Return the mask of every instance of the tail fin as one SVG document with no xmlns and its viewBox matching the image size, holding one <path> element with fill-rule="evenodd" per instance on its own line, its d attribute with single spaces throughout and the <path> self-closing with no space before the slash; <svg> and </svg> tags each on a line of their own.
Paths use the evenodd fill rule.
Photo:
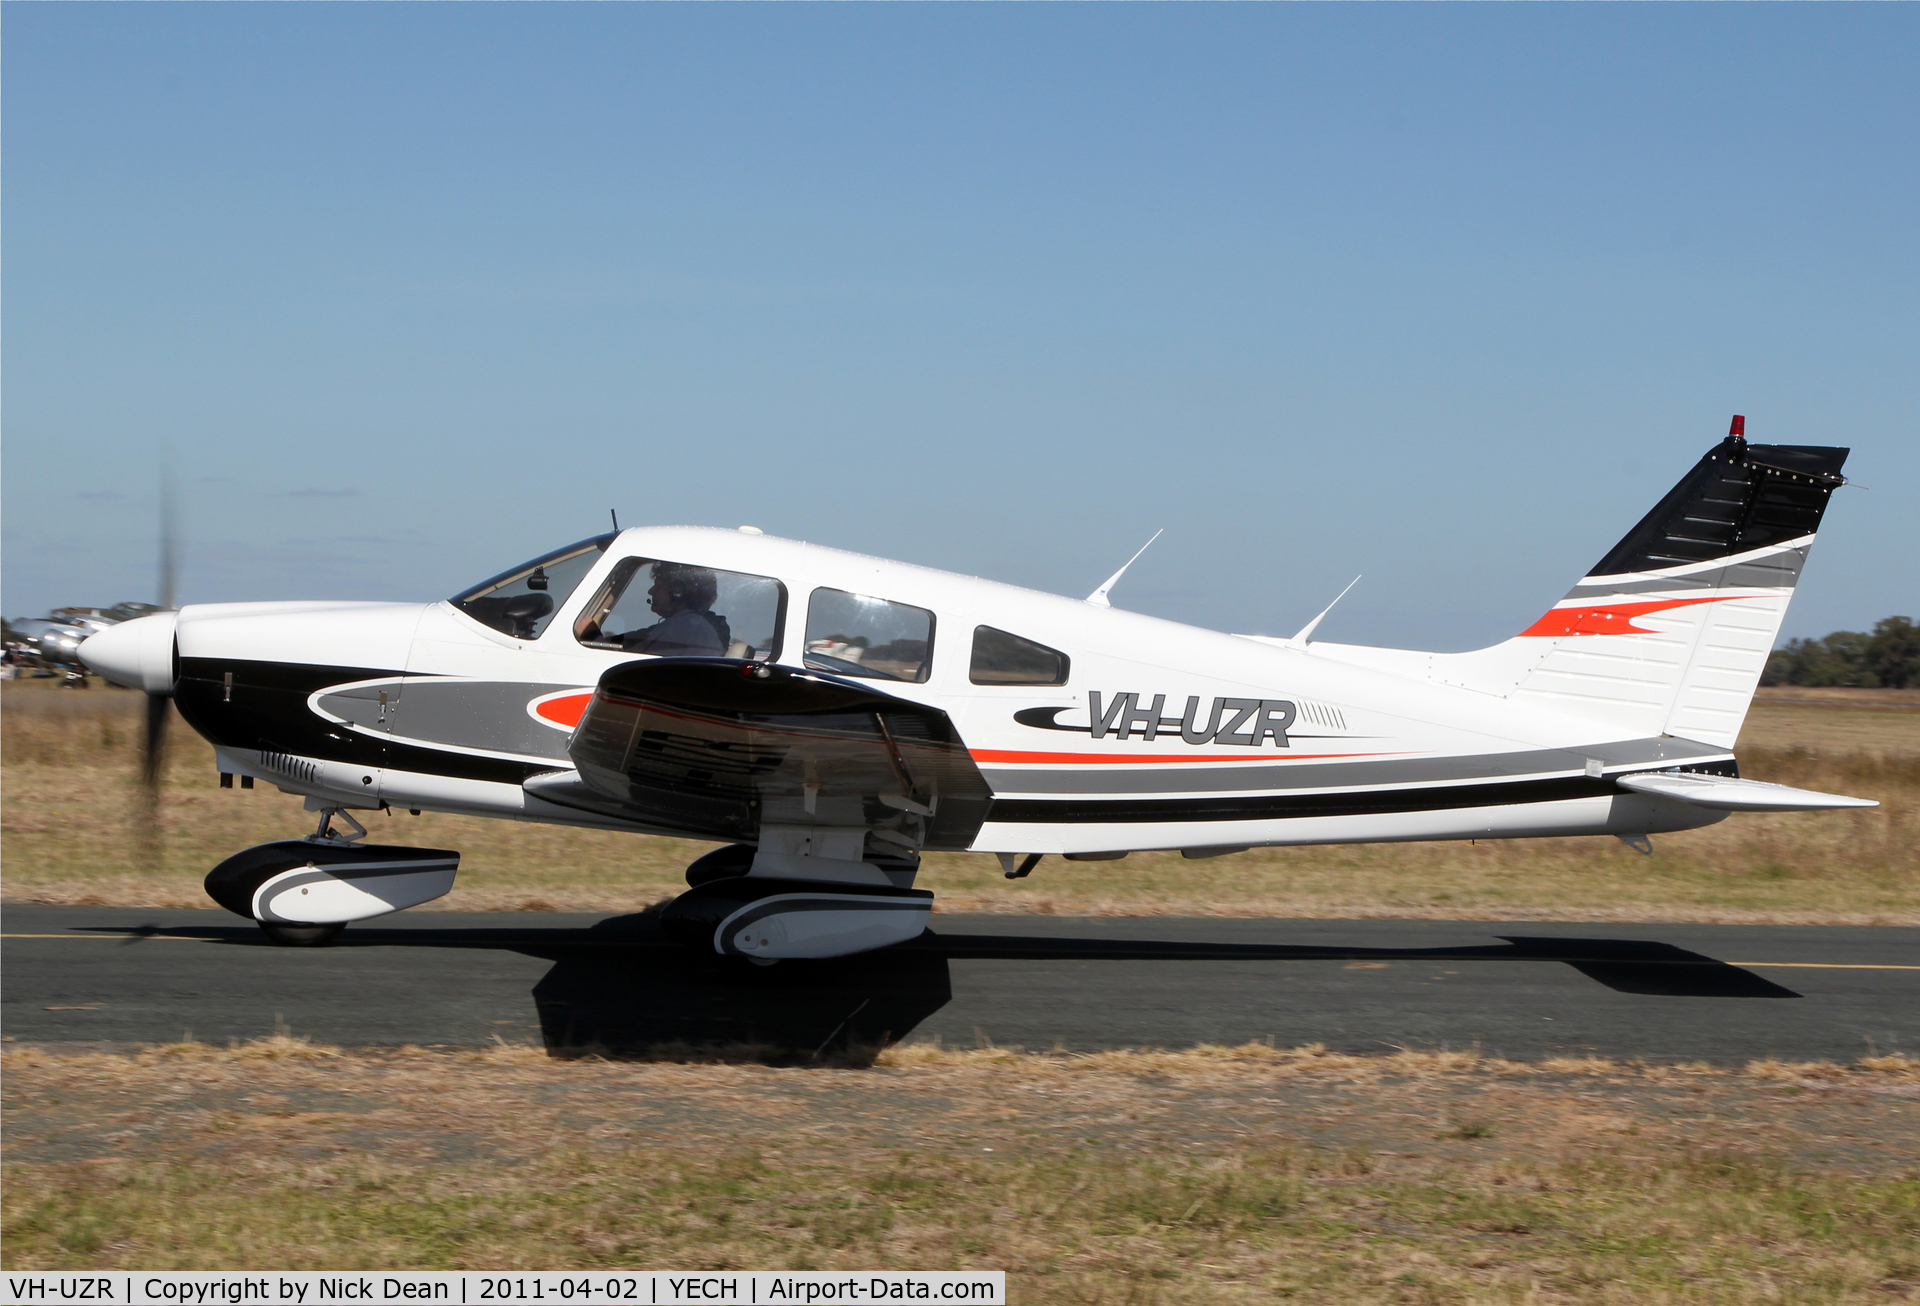
<svg viewBox="0 0 1920 1306">
<path fill-rule="evenodd" d="M 1743 418 L 1735 417 L 1730 435 L 1711 451 L 1558 603 L 1516 638 L 1465 660 L 1493 654 L 1512 676 L 1506 697 L 1600 720 L 1645 735 L 1669 734 L 1731 748 L 1738 734 L 1814 537 L 1849 450 L 1833 447 L 1746 444 Z"/>
<path fill-rule="evenodd" d="M 1848 448 L 1746 444 L 1743 418 L 1735 416 L 1731 434 L 1703 458 L 1568 594 L 1519 636 L 1475 652 L 1446 654 L 1316 643 L 1310 649 L 1334 660 L 1525 702 L 1596 721 L 1627 739 L 1669 735 L 1732 748 L 1831 494 L 1840 484 Z"/>
</svg>

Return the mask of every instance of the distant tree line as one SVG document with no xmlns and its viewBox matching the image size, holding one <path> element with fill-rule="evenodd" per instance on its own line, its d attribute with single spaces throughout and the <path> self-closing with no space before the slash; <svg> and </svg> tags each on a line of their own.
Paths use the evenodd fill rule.
<svg viewBox="0 0 1920 1306">
<path fill-rule="evenodd" d="M 1911 617 L 1895 616 L 1877 621 L 1871 633 L 1836 631 L 1821 639 L 1795 639 L 1771 653 L 1761 679 L 1764 685 L 1879 687 L 1920 687 L 1920 629 Z"/>
</svg>

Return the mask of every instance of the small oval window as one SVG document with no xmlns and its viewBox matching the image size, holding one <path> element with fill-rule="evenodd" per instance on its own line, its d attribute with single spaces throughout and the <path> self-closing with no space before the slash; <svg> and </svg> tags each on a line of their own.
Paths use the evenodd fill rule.
<svg viewBox="0 0 1920 1306">
<path fill-rule="evenodd" d="M 981 685 L 1065 685 L 1070 666 L 1067 654 L 1038 643 L 989 626 L 982 625 L 975 628 L 970 669 L 970 682 Z"/>
</svg>

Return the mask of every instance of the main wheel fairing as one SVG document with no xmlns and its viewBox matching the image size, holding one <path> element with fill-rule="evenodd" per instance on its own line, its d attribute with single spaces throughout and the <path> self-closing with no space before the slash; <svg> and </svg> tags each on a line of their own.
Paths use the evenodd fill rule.
<svg viewBox="0 0 1920 1306">
<path fill-rule="evenodd" d="M 743 876 L 710 881 L 676 898 L 662 913 L 661 924 L 670 937 L 695 950 L 757 960 L 816 959 L 852 955 L 904 942 L 923 934 L 935 895 L 930 891 L 843 882 Z"/>
</svg>

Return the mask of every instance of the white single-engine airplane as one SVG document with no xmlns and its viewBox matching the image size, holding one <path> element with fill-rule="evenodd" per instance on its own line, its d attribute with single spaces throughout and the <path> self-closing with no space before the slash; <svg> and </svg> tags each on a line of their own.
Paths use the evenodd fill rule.
<svg viewBox="0 0 1920 1306">
<path fill-rule="evenodd" d="M 1613 834 L 1646 851 L 1649 835 L 1713 824 L 1731 813 L 1875 805 L 1740 779 L 1732 748 L 1848 449 L 1747 443 L 1735 426 L 1569 593 L 1517 637 L 1474 653 L 1430 653 L 1211 632 L 1110 608 L 1104 586 L 1087 602 L 768 536 L 750 528 L 641 527 L 580 541 L 434 604 L 305 602 L 200 604 L 115 625 L 85 641 L 81 656 L 104 677 L 152 694 L 149 749 L 155 751 L 166 696 L 214 747 L 223 785 L 265 779 L 321 814 L 316 835 L 246 849 L 207 876 L 209 896 L 285 944 L 325 943 L 346 924 L 428 902 L 452 888 L 457 851 L 367 845 L 351 811 L 403 807 L 721 841 L 686 872 L 691 888 L 663 911 L 663 925 L 683 943 L 754 961 L 845 956 L 921 935 L 934 895 L 911 887 L 924 850 L 997 853 L 1010 877 L 1026 875 L 1044 854 L 1091 862 L 1159 848 L 1201 859 L 1257 846 Z"/>
</svg>

